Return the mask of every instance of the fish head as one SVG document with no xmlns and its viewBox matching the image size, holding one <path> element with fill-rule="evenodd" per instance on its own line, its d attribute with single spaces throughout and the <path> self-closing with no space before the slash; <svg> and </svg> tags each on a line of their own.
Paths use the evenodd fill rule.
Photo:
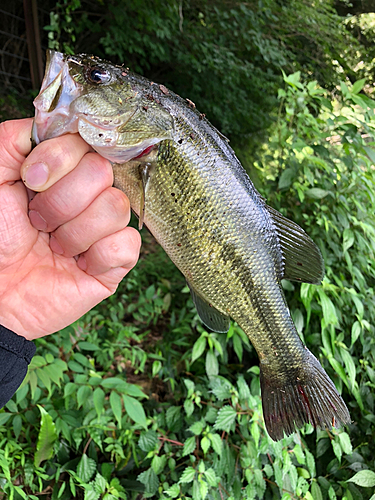
<svg viewBox="0 0 375 500">
<path fill-rule="evenodd" d="M 34 101 L 35 115 L 31 139 L 37 144 L 42 141 L 68 133 L 79 133 L 90 146 L 104 157 L 115 163 L 124 163 L 149 151 L 162 140 L 171 139 L 173 135 L 173 119 L 169 112 L 155 99 L 149 99 L 149 90 L 144 79 L 120 67 L 95 57 L 82 54 L 74 56 L 48 50 L 45 74 L 39 94 Z"/>
</svg>

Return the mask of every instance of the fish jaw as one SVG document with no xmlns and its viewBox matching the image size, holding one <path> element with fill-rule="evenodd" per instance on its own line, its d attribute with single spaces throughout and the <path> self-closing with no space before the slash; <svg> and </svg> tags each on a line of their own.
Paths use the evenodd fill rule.
<svg viewBox="0 0 375 500">
<path fill-rule="evenodd" d="M 77 82 L 71 77 L 66 55 L 55 51 L 47 51 L 47 58 L 45 75 L 43 79 L 40 92 L 33 102 L 36 110 L 32 130 L 32 140 L 36 145 L 45 140 L 65 134 L 78 132 L 78 118 L 75 114 L 71 112 L 71 104 L 82 92 L 82 85 Z"/>
</svg>

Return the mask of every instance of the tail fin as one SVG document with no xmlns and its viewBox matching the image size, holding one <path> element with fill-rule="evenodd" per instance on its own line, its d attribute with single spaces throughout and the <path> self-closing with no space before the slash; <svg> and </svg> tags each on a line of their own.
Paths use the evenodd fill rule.
<svg viewBox="0 0 375 500">
<path fill-rule="evenodd" d="M 309 422 L 315 427 L 323 428 L 338 427 L 351 423 L 349 412 L 343 400 L 337 391 L 334 385 L 318 361 L 306 347 L 305 356 L 301 367 L 288 369 L 286 374 L 273 373 L 270 367 L 261 363 L 260 376 L 264 419 L 268 433 L 272 439 L 276 441 L 293 433 L 296 427 L 300 428 L 303 424 Z"/>
</svg>

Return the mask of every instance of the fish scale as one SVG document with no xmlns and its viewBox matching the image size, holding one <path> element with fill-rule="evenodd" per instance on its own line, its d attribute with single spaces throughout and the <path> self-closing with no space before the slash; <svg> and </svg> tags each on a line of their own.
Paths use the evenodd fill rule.
<svg viewBox="0 0 375 500">
<path fill-rule="evenodd" d="M 36 114 L 32 133 L 36 142 L 63 134 L 78 132 L 97 151 L 113 163 L 114 185 L 125 192 L 129 198 L 132 209 L 151 232 L 186 278 L 198 313 L 203 323 L 213 331 L 228 332 L 230 316 L 242 327 L 259 355 L 263 414 L 267 430 L 272 439 L 279 440 L 307 422 L 322 428 L 350 423 L 350 415 L 340 395 L 320 364 L 301 341 L 292 320 L 281 285 L 281 278 L 319 284 L 324 275 L 323 262 L 319 249 L 299 226 L 265 204 L 224 137 L 197 111 L 191 101 L 187 101 L 160 85 L 92 56 L 67 56 L 53 51 L 48 57 L 46 73 L 39 96 L 35 100 Z"/>
</svg>

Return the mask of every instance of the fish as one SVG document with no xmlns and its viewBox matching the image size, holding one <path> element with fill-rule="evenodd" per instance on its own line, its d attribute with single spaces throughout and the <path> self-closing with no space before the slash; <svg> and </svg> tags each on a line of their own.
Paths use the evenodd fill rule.
<svg viewBox="0 0 375 500">
<path fill-rule="evenodd" d="M 350 414 L 335 386 L 317 359 L 301 341 L 288 308 L 281 281 L 285 279 L 320 285 L 324 275 L 324 264 L 320 250 L 302 228 L 268 205 L 256 189 L 226 139 L 197 109 L 193 102 L 179 96 L 165 86 L 151 81 L 124 68 L 90 55 L 66 55 L 52 50 L 47 55 L 46 70 L 40 92 L 34 101 L 35 109 L 32 137 L 35 144 L 68 133 L 78 133 L 93 149 L 112 163 L 114 175 L 114 186 L 125 192 L 139 221 L 139 228 L 145 225 L 185 277 L 198 314 L 203 324 L 214 332 L 228 332 L 231 318 L 245 331 L 259 357 L 261 393 L 264 422 L 269 436 L 275 441 L 291 434 L 308 422 L 319 428 L 339 427 L 351 423 Z"/>
</svg>

